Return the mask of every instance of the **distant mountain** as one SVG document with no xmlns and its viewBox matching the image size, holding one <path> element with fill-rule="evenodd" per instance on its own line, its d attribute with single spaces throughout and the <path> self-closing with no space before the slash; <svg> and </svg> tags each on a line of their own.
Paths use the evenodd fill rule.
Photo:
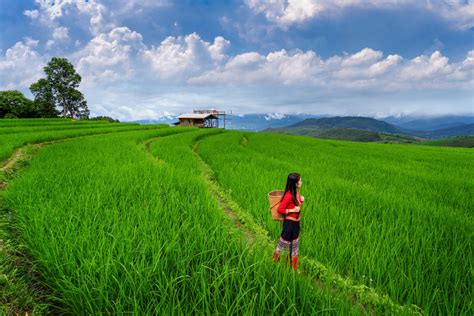
<svg viewBox="0 0 474 316">
<path fill-rule="evenodd" d="M 233 120 L 234 129 L 243 130 L 256 131 L 260 131 L 269 128 L 274 128 L 287 126 L 309 118 L 314 118 L 319 116 L 308 114 L 292 114 L 269 113 L 265 114 L 256 114 L 234 115 Z M 231 122 L 229 117 L 228 126 L 231 126 Z"/>
<path fill-rule="evenodd" d="M 307 119 L 292 125 L 288 126 L 288 128 L 315 128 L 320 130 L 324 130 L 338 128 L 343 128 L 356 129 L 374 132 L 392 134 L 403 134 L 404 132 L 400 129 L 393 125 L 386 122 L 367 117 L 328 117 L 330 118 Z"/>
<path fill-rule="evenodd" d="M 325 129 L 306 127 L 288 127 L 284 128 L 271 128 L 264 131 L 264 132 L 275 133 L 281 133 L 293 135 L 316 137 L 316 138 L 329 139 L 352 141 L 365 142 L 401 143 L 413 143 L 418 141 L 418 139 L 409 136 L 389 134 L 369 131 L 365 130 L 348 128 L 335 128 Z"/>
<path fill-rule="evenodd" d="M 447 128 L 439 129 L 433 131 L 421 132 L 421 131 L 412 133 L 415 135 L 426 138 L 443 138 L 457 136 L 469 136 L 474 135 L 474 124 L 463 124 L 461 125 Z"/>
<path fill-rule="evenodd" d="M 467 124 L 474 124 L 474 116 L 464 115 L 466 116 L 454 115 L 449 116 L 429 117 L 413 117 L 411 116 L 395 117 L 392 116 L 381 119 L 402 129 L 421 131 L 431 131 L 464 125 Z"/>
</svg>

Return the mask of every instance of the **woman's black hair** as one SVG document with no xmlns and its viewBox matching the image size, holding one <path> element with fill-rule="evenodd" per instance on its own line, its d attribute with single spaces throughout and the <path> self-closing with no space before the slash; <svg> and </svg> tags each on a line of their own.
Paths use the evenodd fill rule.
<svg viewBox="0 0 474 316">
<path fill-rule="evenodd" d="M 285 192 L 282 198 L 282 200 L 288 190 L 290 192 L 292 196 L 293 202 L 297 207 L 299 204 L 297 197 L 297 185 L 301 177 L 301 175 L 297 173 L 290 173 L 288 176 L 285 189 Z"/>
</svg>

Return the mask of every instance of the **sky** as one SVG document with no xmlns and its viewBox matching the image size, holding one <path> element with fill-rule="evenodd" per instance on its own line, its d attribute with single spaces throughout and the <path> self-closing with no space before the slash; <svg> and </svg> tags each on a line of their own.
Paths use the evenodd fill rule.
<svg viewBox="0 0 474 316">
<path fill-rule="evenodd" d="M 30 99 L 29 85 L 44 76 L 43 67 L 54 57 L 68 58 L 82 78 L 79 90 L 84 93 L 92 116 L 105 115 L 123 120 L 156 119 L 190 112 L 194 109 L 214 108 L 239 114 L 249 113 L 298 114 L 369 116 L 373 117 L 423 115 L 474 115 L 474 0 L 202 0 L 198 1 L 144 0 L 0 0 L 0 90 L 20 90 Z"/>
</svg>

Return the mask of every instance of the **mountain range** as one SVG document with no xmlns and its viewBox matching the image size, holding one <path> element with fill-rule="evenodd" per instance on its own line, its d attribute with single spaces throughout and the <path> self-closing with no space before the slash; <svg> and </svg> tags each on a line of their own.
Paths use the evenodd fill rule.
<svg viewBox="0 0 474 316">
<path fill-rule="evenodd" d="M 420 138 L 429 139 L 457 136 L 474 135 L 474 116 L 442 116 L 434 117 L 402 116 L 398 117 L 392 116 L 377 119 L 369 117 L 354 116 L 338 117 L 326 117 L 310 114 L 300 114 L 263 113 L 259 114 L 227 115 L 226 120 L 226 128 L 231 129 L 254 131 L 278 132 L 312 136 L 318 137 L 321 132 L 323 137 L 331 138 L 331 132 L 344 139 L 358 138 L 385 139 L 390 135 L 397 135 L 405 140 L 412 141 Z M 177 116 L 167 116 L 159 119 L 134 121 L 142 124 L 163 123 L 171 125 L 178 121 Z M 222 119 L 219 126 L 223 126 Z M 364 131 L 364 137 L 360 131 Z M 369 135 L 376 132 L 377 135 Z"/>
</svg>

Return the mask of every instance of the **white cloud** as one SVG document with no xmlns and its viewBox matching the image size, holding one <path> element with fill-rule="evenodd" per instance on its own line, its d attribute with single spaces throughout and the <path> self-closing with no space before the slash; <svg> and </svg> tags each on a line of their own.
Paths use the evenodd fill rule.
<svg viewBox="0 0 474 316">
<path fill-rule="evenodd" d="M 35 0 L 39 10 L 25 10 L 23 13 L 33 19 L 39 19 L 41 23 L 51 29 L 66 25 L 79 24 L 80 27 L 87 25 L 91 34 L 95 36 L 101 33 L 108 32 L 114 28 L 122 25 L 121 20 L 146 13 L 151 9 L 168 7 L 173 5 L 171 1 L 165 0 L 65 0 Z"/>
<path fill-rule="evenodd" d="M 230 45 L 230 41 L 226 40 L 221 36 L 219 36 L 214 39 L 214 43 L 213 44 L 209 46 L 209 51 L 212 59 L 215 60 L 220 61 L 224 59 L 225 59 L 225 51 Z"/>
<path fill-rule="evenodd" d="M 24 44 L 29 47 L 32 48 L 38 46 L 39 42 L 39 40 L 35 40 L 30 37 L 26 37 L 25 39 L 24 37 Z"/>
<path fill-rule="evenodd" d="M 53 39 L 55 40 L 62 41 L 70 39 L 68 34 L 69 30 L 67 27 L 58 27 L 54 29 L 53 34 Z"/>
<path fill-rule="evenodd" d="M 344 60 L 342 64 L 344 66 L 357 66 L 370 65 L 374 63 L 375 62 L 377 62 L 382 58 L 383 54 L 381 51 L 376 51 L 372 49 L 368 48 L 364 48 L 359 52 L 350 56 L 350 57 Z"/>
<path fill-rule="evenodd" d="M 151 9 L 158 8 L 164 8 L 169 7 L 173 5 L 172 1 L 168 0 L 111 0 L 107 1 L 104 1 L 110 3 L 109 7 L 115 7 L 112 14 L 117 16 L 124 15 L 130 16 L 130 14 L 142 14 Z"/>
<path fill-rule="evenodd" d="M 155 72 L 157 77 L 164 78 L 169 78 L 184 75 L 195 74 L 204 69 L 207 69 L 226 59 L 226 57 L 224 53 L 230 42 L 221 37 L 216 37 L 213 44 L 202 40 L 195 32 L 186 36 L 174 37 L 170 36 L 160 43 L 159 47 L 152 47 L 143 52 L 144 59 L 148 61 Z"/>
<path fill-rule="evenodd" d="M 297 51 L 290 53 L 283 50 L 270 53 L 266 56 L 253 52 L 237 55 L 229 59 L 226 63 L 188 79 L 189 84 L 204 85 L 260 85 L 277 84 L 287 86 L 301 86 L 328 89 L 347 89 L 387 91 L 405 91 L 421 89 L 430 89 L 447 88 L 466 89 L 473 88 L 472 76 L 473 52 L 469 52 L 468 57 L 461 63 L 449 63 L 449 59 L 437 51 L 428 56 L 422 55 L 410 60 L 405 60 L 401 56 L 394 54 L 384 57 L 382 52 L 366 48 L 354 54 L 343 56 L 335 56 L 323 60 L 312 51 L 303 52 Z"/>
<path fill-rule="evenodd" d="M 451 23 L 456 27 L 464 29 L 468 29 L 474 25 L 474 0 L 446 0 L 430 1 L 408 0 L 270 0 L 245 0 L 246 5 L 257 14 L 262 13 L 270 21 L 275 23 L 281 27 L 286 28 L 291 25 L 301 23 L 327 13 L 331 14 L 338 13 L 350 7 L 391 9 L 399 7 L 414 7 L 431 12 L 442 17 Z"/>
<path fill-rule="evenodd" d="M 401 63 L 403 59 L 401 56 L 397 55 L 388 55 L 387 58 L 370 66 L 368 72 L 369 70 L 369 76 L 373 77 L 382 75 L 388 71 L 392 70 L 390 69 L 395 69 L 395 67 Z"/>
<path fill-rule="evenodd" d="M 426 1 L 426 5 L 427 9 L 433 12 L 438 14 L 447 20 L 453 23 L 457 28 L 464 29 L 469 29 L 474 26 L 474 0 L 443 0 L 441 1 Z"/>
<path fill-rule="evenodd" d="M 385 55 L 382 51 L 366 48 L 352 54 L 337 55 L 324 59 L 311 50 L 306 51 L 296 50 L 292 51 L 278 50 L 265 54 L 250 51 L 235 55 L 228 55 L 229 41 L 219 36 L 208 42 L 195 33 L 180 37 L 167 37 L 156 47 L 145 45 L 141 34 L 126 27 L 117 27 L 107 32 L 98 34 L 76 53 L 64 56 L 72 62 L 83 79 L 80 89 L 85 92 L 94 114 L 110 115 L 122 119 L 156 118 L 171 113 L 184 112 L 195 106 L 211 106 L 231 108 L 238 103 L 240 111 L 254 112 L 258 110 L 268 112 L 267 119 L 279 119 L 284 114 L 292 111 L 291 104 L 299 111 L 304 111 L 318 103 L 318 108 L 313 108 L 312 113 L 334 108 L 333 114 L 345 114 L 340 109 L 348 104 L 354 104 L 355 108 L 365 109 L 364 102 L 368 99 L 358 98 L 359 94 L 371 97 L 389 94 L 394 98 L 415 93 L 424 95 L 415 99 L 419 103 L 429 99 L 442 111 L 441 101 L 431 96 L 440 91 L 447 91 L 452 95 L 460 94 L 464 96 L 474 88 L 474 50 L 469 51 L 462 62 L 452 62 L 438 51 L 407 60 L 396 54 Z M 5 75 L 0 78 L 0 89 L 26 89 L 43 74 L 41 69 L 48 61 L 47 56 L 41 56 L 35 49 L 40 42 L 30 38 L 25 38 L 0 55 L 0 72 Z M 387 113 L 388 109 L 380 108 L 377 113 Z M 384 97 L 383 102 L 396 102 Z"/>
<path fill-rule="evenodd" d="M 144 48 L 143 39 L 140 34 L 125 27 L 113 28 L 109 33 L 102 33 L 93 38 L 84 48 L 73 55 L 72 58 L 77 65 L 77 70 L 83 77 L 86 84 L 91 84 L 99 81 L 106 82 L 112 82 L 116 80 L 125 80 L 130 78 L 135 72 L 136 55 Z"/>
<path fill-rule="evenodd" d="M 49 50 L 53 49 L 53 47 L 65 42 L 69 40 L 69 29 L 66 27 L 57 26 L 59 27 L 54 28 L 52 36 L 52 39 L 47 40 L 46 44 L 45 45 L 46 49 Z"/>
<path fill-rule="evenodd" d="M 233 57 L 225 64 L 198 76 L 189 79 L 189 83 L 194 84 L 199 84 L 215 82 L 240 84 L 264 83 L 268 81 L 289 84 L 305 82 L 312 79 L 312 75 L 319 71 L 318 66 L 320 60 L 313 51 L 304 52 L 297 51 L 292 54 L 288 54 L 285 49 L 280 51 L 272 52 L 265 56 L 252 52 L 240 54 Z"/>
<path fill-rule="evenodd" d="M 14 46 L 6 50 L 5 55 L 0 55 L 0 73 L 2 74 L 0 77 L 0 90 L 7 90 L 16 89 L 25 91 L 28 87 L 42 76 L 42 68 L 45 64 L 45 58 L 33 49 L 38 45 L 38 41 L 27 37 L 24 41 L 17 42 Z"/>
<path fill-rule="evenodd" d="M 47 50 L 51 50 L 55 45 L 55 41 L 53 40 L 48 40 L 45 45 L 45 47 Z"/>
<path fill-rule="evenodd" d="M 438 50 L 430 56 L 422 55 L 417 57 L 413 59 L 400 71 L 400 75 L 403 79 L 410 80 L 429 80 L 438 76 L 439 75 L 445 75 L 449 73 L 453 70 L 449 63 L 449 59 L 441 54 Z"/>
<path fill-rule="evenodd" d="M 24 15 L 30 17 L 32 19 L 37 19 L 39 15 L 39 14 L 38 10 L 26 10 L 22 13 L 24 13 Z"/>
<path fill-rule="evenodd" d="M 61 26 L 61 20 L 67 20 L 68 23 L 75 20 L 84 18 L 88 19 L 89 28 L 92 34 L 97 34 L 105 30 L 112 28 L 113 26 L 108 20 L 107 16 L 108 12 L 106 7 L 97 0 L 34 0 L 39 6 L 39 10 L 34 10 L 42 23 L 52 29 L 57 28 Z"/>
</svg>

